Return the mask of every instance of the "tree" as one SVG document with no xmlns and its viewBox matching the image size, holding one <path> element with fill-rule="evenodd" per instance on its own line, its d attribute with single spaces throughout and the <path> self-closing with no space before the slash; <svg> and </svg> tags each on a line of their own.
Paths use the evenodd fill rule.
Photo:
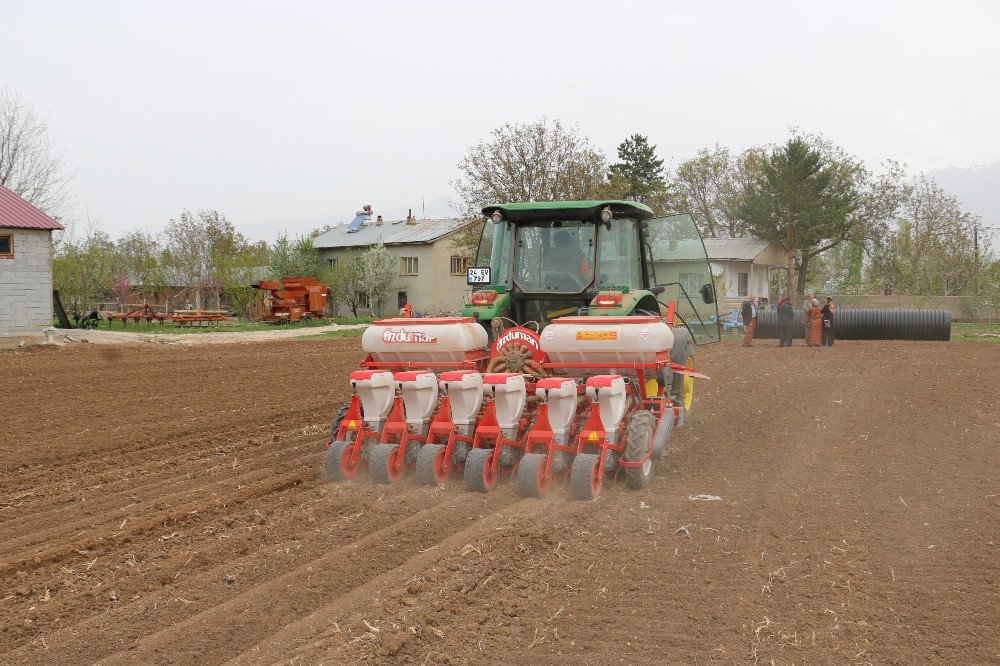
<svg viewBox="0 0 1000 666">
<path fill-rule="evenodd" d="M 53 259 L 53 280 L 55 288 L 59 289 L 62 300 L 71 313 L 84 314 L 96 306 L 100 300 L 110 295 L 115 278 L 115 245 L 107 234 L 93 227 L 88 227 L 81 239 L 70 233 L 64 236 Z"/>
<path fill-rule="evenodd" d="M 976 260 L 974 246 L 974 229 L 979 221 L 979 217 L 962 210 L 957 197 L 946 192 L 933 180 L 922 174 L 911 185 L 906 187 L 904 200 L 894 229 L 890 229 L 879 243 L 879 251 L 875 254 L 869 269 L 870 280 L 875 284 L 888 285 L 895 291 L 920 295 L 954 295 L 973 292 L 976 270 Z M 982 245 L 989 248 L 989 238 L 984 238 L 981 230 L 980 237 Z"/>
<path fill-rule="evenodd" d="M 788 293 L 803 294 L 805 285 L 809 259 L 839 244 L 849 235 L 859 203 L 853 182 L 838 172 L 837 167 L 817 149 L 812 147 L 801 137 L 793 137 L 786 145 L 774 149 L 763 162 L 760 174 L 750 185 L 740 205 L 740 215 L 747 223 L 750 233 L 780 244 L 785 250 L 788 275 Z"/>
<path fill-rule="evenodd" d="M 361 255 L 353 254 L 341 258 L 338 264 L 327 271 L 326 282 L 336 298 L 346 304 L 351 311 L 354 318 L 358 317 L 358 309 L 368 304 L 367 293 L 364 282 L 364 272 Z"/>
<path fill-rule="evenodd" d="M 9 87 L 2 87 L 0 91 L 0 184 L 51 216 L 58 219 L 64 215 L 70 199 L 70 183 L 73 176 L 66 173 L 61 155 L 52 151 L 48 141 L 48 124 L 36 115 L 33 107 L 24 102 L 17 91 Z"/>
<path fill-rule="evenodd" d="M 729 149 L 716 144 L 713 148 L 704 148 L 698 151 L 695 157 L 681 162 L 671 176 L 670 187 L 677 195 L 676 208 L 691 214 L 702 236 L 715 238 L 720 237 L 745 237 L 748 232 L 740 211 L 741 204 L 744 194 L 751 184 L 759 175 L 761 165 L 766 154 L 763 148 L 752 148 L 736 156 Z"/>
<path fill-rule="evenodd" d="M 234 279 L 236 270 L 251 267 L 262 261 L 260 246 L 252 246 L 225 215 L 214 210 L 201 210 L 195 215 L 186 210 L 176 219 L 170 220 L 164 232 L 166 256 L 171 273 L 185 286 L 194 291 L 196 309 L 202 309 L 202 295 L 214 297 L 216 309 L 220 307 L 221 294 Z"/>
<path fill-rule="evenodd" d="M 647 136 L 635 134 L 625 139 L 618 147 L 617 154 L 620 161 L 610 166 L 607 176 L 609 182 L 615 185 L 620 190 L 622 198 L 645 203 L 650 199 L 663 199 L 667 192 L 667 184 L 664 177 L 663 160 L 656 157 L 656 145 L 649 145 Z"/>
<path fill-rule="evenodd" d="M 288 237 L 287 233 L 282 233 L 270 248 L 268 255 L 268 261 L 271 273 L 277 278 L 311 276 L 317 276 L 321 269 L 319 253 L 313 244 L 313 235 L 298 236 L 293 240 Z"/>
<path fill-rule="evenodd" d="M 462 177 L 451 182 L 460 198 L 460 211 L 471 220 L 479 217 L 481 209 L 488 204 L 518 201 L 543 201 L 589 199 L 605 184 L 605 157 L 592 147 L 588 138 L 575 126 L 566 128 L 559 120 L 551 121 L 544 117 L 533 123 L 504 125 L 492 131 L 490 138 L 470 147 L 457 166 Z"/>
<path fill-rule="evenodd" d="M 363 283 L 370 311 L 378 303 L 381 309 L 383 305 L 390 297 L 394 289 L 394 285 L 398 270 L 397 259 L 390 254 L 381 241 L 374 245 L 361 256 L 361 265 L 363 272 Z"/>
</svg>

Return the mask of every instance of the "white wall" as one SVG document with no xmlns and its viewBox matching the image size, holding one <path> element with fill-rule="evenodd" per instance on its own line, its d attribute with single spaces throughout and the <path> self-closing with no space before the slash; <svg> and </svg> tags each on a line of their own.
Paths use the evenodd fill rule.
<svg viewBox="0 0 1000 666">
<path fill-rule="evenodd" d="M 0 234 L 13 234 L 14 259 L 0 258 L 0 337 L 22 334 L 38 334 L 43 328 L 52 326 L 53 318 L 52 295 L 52 254 L 51 231 L 34 229 L 12 229 L 0 227 Z"/>
</svg>

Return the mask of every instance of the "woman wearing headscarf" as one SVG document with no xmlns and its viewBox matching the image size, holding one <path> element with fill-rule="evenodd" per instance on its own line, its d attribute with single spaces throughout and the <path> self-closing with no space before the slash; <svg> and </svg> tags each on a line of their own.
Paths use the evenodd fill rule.
<svg viewBox="0 0 1000 666">
<path fill-rule="evenodd" d="M 809 301 L 809 306 L 806 311 L 807 320 L 806 325 L 807 329 L 806 334 L 806 341 L 808 346 L 822 346 L 822 312 L 818 300 L 814 299 Z"/>
<path fill-rule="evenodd" d="M 779 347 L 791 347 L 792 343 L 795 312 L 789 298 L 786 296 L 781 298 L 777 307 L 777 316 L 779 328 L 780 340 Z"/>
<path fill-rule="evenodd" d="M 822 322 L 822 345 L 832 347 L 834 344 L 834 314 L 836 307 L 832 298 L 828 296 L 824 305 L 821 310 Z"/>
</svg>

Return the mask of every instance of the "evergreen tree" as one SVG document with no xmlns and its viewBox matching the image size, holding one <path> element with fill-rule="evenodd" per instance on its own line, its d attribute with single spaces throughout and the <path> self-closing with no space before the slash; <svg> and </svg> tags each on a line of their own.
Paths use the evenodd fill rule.
<svg viewBox="0 0 1000 666">
<path fill-rule="evenodd" d="M 623 194 L 624 198 L 641 202 L 664 195 L 666 188 L 666 182 L 664 177 L 663 160 L 656 157 L 656 145 L 650 145 L 646 136 L 635 134 L 625 139 L 619 146 L 617 152 L 620 161 L 610 166 L 607 179 Z"/>
<path fill-rule="evenodd" d="M 854 222 L 854 214 L 858 207 L 858 197 L 851 179 L 839 177 L 835 164 L 801 138 L 795 137 L 784 146 L 775 149 L 764 161 L 759 175 L 749 186 L 740 207 L 740 213 L 752 234 L 780 244 L 785 249 L 788 274 L 788 293 L 802 295 L 805 286 L 809 259 L 837 245 L 847 237 Z"/>
</svg>

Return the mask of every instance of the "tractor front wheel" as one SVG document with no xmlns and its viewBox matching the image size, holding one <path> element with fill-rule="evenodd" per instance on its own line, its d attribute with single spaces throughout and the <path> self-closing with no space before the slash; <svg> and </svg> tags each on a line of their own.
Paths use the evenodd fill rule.
<svg viewBox="0 0 1000 666">
<path fill-rule="evenodd" d="M 672 375 L 671 393 L 681 408 L 681 420 L 679 424 L 687 423 L 692 419 L 693 415 L 694 378 L 675 372 Z M 674 342 L 670 354 L 670 361 L 693 370 L 695 357 L 694 342 L 688 330 L 682 327 L 674 327 Z"/>
<path fill-rule="evenodd" d="M 469 452 L 465 462 L 464 478 L 469 489 L 474 491 L 487 493 L 495 489 L 498 479 L 498 470 L 492 468 L 490 459 L 493 453 L 493 449 L 487 448 L 474 448 Z"/>
<path fill-rule="evenodd" d="M 451 472 L 451 463 L 445 456 L 447 447 L 439 444 L 425 444 L 419 450 L 416 463 L 416 475 L 421 484 L 432 486 L 444 484 Z"/>
<path fill-rule="evenodd" d="M 517 483 L 520 494 L 525 497 L 545 498 L 551 488 L 552 480 L 551 475 L 546 475 L 546 468 L 547 454 L 530 453 L 523 456 L 519 462 Z"/>
<path fill-rule="evenodd" d="M 624 466 L 626 481 L 629 487 L 633 489 L 641 489 L 647 486 L 653 477 L 654 467 L 652 458 L 648 457 L 657 419 L 652 412 L 643 410 L 635 413 L 629 421 L 627 429 L 627 442 L 624 457 L 625 461 L 636 462 L 645 459 L 644 463 L 639 466 Z M 663 417 L 670 418 L 670 414 Z"/>
<path fill-rule="evenodd" d="M 574 459 L 570 474 L 570 487 L 572 496 L 576 499 L 588 500 L 596 498 L 600 494 L 603 483 L 603 479 L 600 473 L 600 454 L 578 454 Z"/>
<path fill-rule="evenodd" d="M 378 444 L 371 450 L 369 466 L 373 481 L 380 484 L 390 484 L 395 483 L 402 479 L 405 471 L 405 456 L 401 452 L 401 447 L 397 444 Z"/>
<path fill-rule="evenodd" d="M 325 472 L 329 481 L 335 483 L 349 480 L 355 477 L 360 467 L 360 460 L 356 463 L 350 462 L 352 442 L 334 441 L 327 449 L 324 460 Z"/>
<path fill-rule="evenodd" d="M 340 426 L 349 409 L 350 401 L 341 408 L 332 420 L 330 436 L 330 441 L 333 442 L 337 439 L 339 432 Z"/>
</svg>

